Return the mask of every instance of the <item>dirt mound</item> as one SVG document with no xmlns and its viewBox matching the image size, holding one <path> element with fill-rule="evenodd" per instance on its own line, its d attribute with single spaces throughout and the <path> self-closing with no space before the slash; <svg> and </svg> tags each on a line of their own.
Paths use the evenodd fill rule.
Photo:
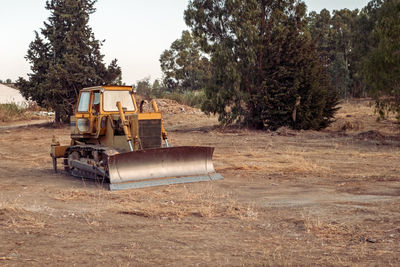
<svg viewBox="0 0 400 267">
<path fill-rule="evenodd" d="M 163 114 L 178 114 L 182 113 L 189 114 L 202 114 L 202 110 L 188 106 L 169 99 L 156 99 L 156 102 L 159 109 Z M 144 101 L 143 106 L 143 112 L 149 112 L 153 111 L 151 101 L 143 100 Z M 141 100 L 138 104 L 139 107 L 141 102 Z"/>
</svg>

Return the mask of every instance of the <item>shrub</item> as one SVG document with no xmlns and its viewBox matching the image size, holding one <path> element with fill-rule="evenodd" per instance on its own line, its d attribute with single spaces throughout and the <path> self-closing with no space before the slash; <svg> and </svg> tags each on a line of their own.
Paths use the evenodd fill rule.
<svg viewBox="0 0 400 267">
<path fill-rule="evenodd" d="M 160 97 L 173 100 L 181 104 L 182 104 L 193 107 L 200 108 L 205 98 L 205 94 L 203 90 L 199 90 L 201 91 L 187 91 L 183 93 L 173 92 L 169 93 L 165 93 Z"/>
<path fill-rule="evenodd" d="M 10 121 L 15 119 L 24 117 L 25 109 L 22 108 L 17 105 L 18 104 L 12 103 L 8 103 L 6 104 L 0 104 L 0 120 L 1 122 L 5 122 Z"/>
</svg>

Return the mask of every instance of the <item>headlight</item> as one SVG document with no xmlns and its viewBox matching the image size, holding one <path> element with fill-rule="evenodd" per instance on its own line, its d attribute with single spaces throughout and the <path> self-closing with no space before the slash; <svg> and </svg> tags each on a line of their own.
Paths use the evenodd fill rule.
<svg viewBox="0 0 400 267">
<path fill-rule="evenodd" d="M 87 119 L 78 119 L 77 122 L 77 126 L 79 131 L 82 132 L 88 132 L 90 127 L 90 121 Z"/>
</svg>

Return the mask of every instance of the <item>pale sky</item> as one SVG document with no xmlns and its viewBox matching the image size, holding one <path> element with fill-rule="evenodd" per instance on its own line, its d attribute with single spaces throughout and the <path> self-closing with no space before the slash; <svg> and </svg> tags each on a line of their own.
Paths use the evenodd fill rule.
<svg viewBox="0 0 400 267">
<path fill-rule="evenodd" d="M 123 83 L 132 84 L 148 76 L 152 80 L 162 77 L 159 61 L 159 57 L 164 50 L 169 48 L 172 42 L 180 37 L 183 30 L 187 29 L 183 17 L 183 13 L 187 6 L 189 0 L 98 0 L 95 6 L 97 10 L 91 17 L 89 22 L 97 39 L 106 40 L 101 50 L 105 57 L 105 63 L 109 64 L 115 57 L 122 69 Z M 46 0 L 0 0 L 0 80 L 9 78 L 14 81 L 20 76 L 25 77 L 30 73 L 30 66 L 24 58 L 28 49 L 29 44 L 34 38 L 34 30 L 39 31 L 43 26 L 43 22 L 48 20 L 49 12 L 44 8 Z M 352 9 L 364 7 L 370 0 L 305 0 L 309 11 L 314 10 L 318 12 L 324 8 L 331 10 L 346 8 Z"/>
</svg>

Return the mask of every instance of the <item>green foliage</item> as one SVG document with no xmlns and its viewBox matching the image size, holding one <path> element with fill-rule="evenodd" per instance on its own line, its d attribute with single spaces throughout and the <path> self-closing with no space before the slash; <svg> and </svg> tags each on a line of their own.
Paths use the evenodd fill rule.
<svg viewBox="0 0 400 267">
<path fill-rule="evenodd" d="M 241 122 L 253 127 L 275 129 L 281 126 L 288 126 L 299 129 L 320 129 L 326 127 L 331 122 L 336 110 L 337 99 L 335 91 L 329 91 L 329 82 L 324 68 L 320 60 L 315 47 L 306 28 L 305 12 L 306 8 L 303 3 L 292 0 L 244 0 L 240 1 L 228 0 L 224 1 L 200 0 L 194 0 L 189 2 L 188 8 L 185 12 L 186 23 L 190 27 L 201 45 L 202 50 L 210 55 L 211 65 L 211 76 L 205 91 L 206 99 L 202 106 L 203 111 L 219 114 L 219 120 L 223 123 Z"/>
<path fill-rule="evenodd" d="M 182 104 L 193 107 L 200 108 L 205 100 L 205 94 L 203 90 L 199 91 L 188 91 L 183 93 L 175 92 L 167 92 L 162 95 L 162 98 L 170 99 Z"/>
<path fill-rule="evenodd" d="M 198 108 L 201 108 L 202 105 L 205 100 L 205 95 L 204 90 L 199 90 L 201 91 L 193 91 L 185 92 L 183 98 L 183 103 L 186 105 Z"/>
<path fill-rule="evenodd" d="M 313 37 L 318 43 L 318 50 L 320 57 L 324 59 L 329 70 L 330 78 L 339 92 L 342 98 L 366 96 L 370 94 L 370 85 L 365 76 L 365 60 L 373 48 L 377 46 L 378 38 L 375 38 L 373 32 L 378 21 L 383 3 L 392 2 L 392 0 L 372 0 L 361 10 L 358 9 L 351 11 L 347 9 L 335 10 L 332 15 L 325 9 L 319 13 L 311 12 L 308 18 L 309 20 L 308 27 Z"/>
<path fill-rule="evenodd" d="M 311 12 L 308 18 L 308 28 L 310 31 L 313 39 L 317 41 L 317 48 L 320 56 L 324 61 L 328 68 L 330 79 L 342 98 L 346 98 L 350 96 L 356 96 L 361 89 L 359 87 L 356 91 L 356 86 L 360 87 L 361 78 L 359 74 L 359 69 L 357 65 L 359 58 L 354 57 L 356 50 L 357 40 L 362 33 L 359 33 L 361 24 L 357 24 L 359 11 L 357 10 L 351 11 L 347 9 L 337 10 L 333 12 L 332 17 L 328 10 L 324 9 L 319 13 Z"/>
<path fill-rule="evenodd" d="M 324 60 L 325 62 L 330 63 L 332 56 L 332 44 L 331 37 L 332 33 L 331 16 L 330 12 L 326 9 L 323 9 L 319 14 L 314 11 L 309 14 L 308 19 L 308 29 L 313 39 L 313 40 L 317 41 L 318 45 L 317 49 L 320 55 Z"/>
<path fill-rule="evenodd" d="M 36 117 L 35 117 L 34 113 L 40 111 L 45 111 L 44 109 L 39 107 L 35 102 L 28 102 L 27 106 L 22 107 L 14 103 L 12 103 L 0 104 L 0 122 L 5 122 L 29 119 L 27 120 L 38 118 Z"/>
<path fill-rule="evenodd" d="M 161 98 L 162 95 L 165 90 L 163 89 L 165 89 L 162 85 L 158 79 L 156 79 L 153 83 L 152 85 L 151 92 L 152 97 L 159 98 Z"/>
<path fill-rule="evenodd" d="M 145 78 L 137 82 L 136 91 L 138 94 L 142 96 L 146 99 L 150 99 L 152 96 L 152 87 L 150 83 L 150 78 Z"/>
<path fill-rule="evenodd" d="M 0 120 L 1 122 L 5 122 L 13 120 L 20 117 L 25 113 L 25 109 L 22 108 L 17 105 L 18 104 L 12 103 L 8 103 L 6 104 L 0 104 Z"/>
<path fill-rule="evenodd" d="M 350 74 L 350 70 L 347 66 L 344 55 L 343 53 L 337 53 L 334 58 L 333 62 L 331 64 L 329 69 L 330 73 L 330 77 L 332 85 L 338 91 L 340 96 L 345 99 L 349 97 L 349 88 L 351 84 Z"/>
<path fill-rule="evenodd" d="M 176 91 L 171 91 L 164 87 L 157 78 L 151 85 L 149 78 L 145 78 L 137 82 L 136 89 L 137 94 L 148 100 L 154 98 L 163 98 L 170 99 L 182 104 L 194 107 L 200 108 L 205 99 L 205 95 L 203 90 L 198 90 L 196 91 L 192 90 L 188 90 L 184 92 Z"/>
<path fill-rule="evenodd" d="M 4 84 L 2 83 L 7 84 L 12 84 L 12 80 L 8 78 L 5 80 L 4 81 L 0 79 L 0 84 Z"/>
<path fill-rule="evenodd" d="M 374 43 L 374 47 L 370 51 L 365 59 L 364 66 L 366 79 L 371 88 L 372 93 L 377 101 L 376 107 L 382 117 L 388 112 L 393 112 L 397 113 L 400 122 L 400 0 L 393 0 L 389 1 L 385 1 L 377 13 L 377 21 L 374 27 L 372 35 Z"/>
<path fill-rule="evenodd" d="M 68 120 L 68 116 L 72 114 L 77 98 L 79 90 L 85 87 L 104 84 L 121 83 L 121 71 L 115 59 L 107 68 L 102 61 L 104 57 L 100 52 L 101 42 L 96 40 L 92 31 L 88 24 L 90 14 L 94 13 L 96 0 L 47 0 L 46 7 L 50 12 L 50 17 L 41 30 L 41 35 L 35 31 L 35 39 L 30 44 L 26 59 L 31 65 L 32 72 L 27 80 L 19 77 L 17 84 L 24 96 L 35 101 L 41 106 L 53 109 L 56 113 L 56 122 L 63 120 Z"/>
<path fill-rule="evenodd" d="M 205 56 L 201 55 L 200 48 L 196 39 L 187 31 L 183 31 L 181 38 L 174 41 L 171 45 L 170 49 L 164 51 L 160 57 L 161 68 L 164 74 L 164 83 L 170 91 L 177 91 L 184 92 L 190 90 L 198 90 L 204 88 L 204 82 L 209 79 L 210 74 L 209 61 Z"/>
<path fill-rule="evenodd" d="M 12 103 L 7 103 L 5 104 L 0 104 L 1 110 L 3 112 L 5 112 L 9 114 L 10 115 L 18 115 L 24 112 L 24 109 L 17 105 L 18 104 Z"/>
<path fill-rule="evenodd" d="M 394 112 L 400 115 L 400 88 L 399 84 L 400 66 L 400 28 L 400 0 L 372 0 L 360 11 L 356 10 L 352 11 L 345 9 L 334 12 L 332 17 L 326 9 L 319 14 L 314 12 L 310 13 L 308 26 L 314 39 L 318 41 L 318 50 L 321 58 L 324 58 L 329 69 L 330 79 L 342 97 L 354 96 L 356 97 L 369 95 L 376 98 L 376 109 L 382 118 L 389 112 Z"/>
</svg>

